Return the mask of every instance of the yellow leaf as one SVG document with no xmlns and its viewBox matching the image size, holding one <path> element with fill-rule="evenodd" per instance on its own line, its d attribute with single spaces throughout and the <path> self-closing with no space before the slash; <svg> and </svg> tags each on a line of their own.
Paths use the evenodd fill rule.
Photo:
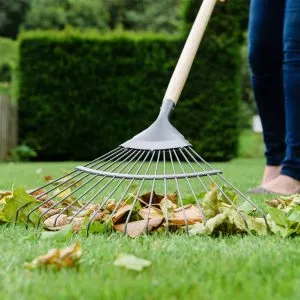
<svg viewBox="0 0 300 300">
<path fill-rule="evenodd" d="M 30 269 L 34 269 L 47 266 L 54 266 L 59 269 L 69 267 L 74 267 L 82 256 L 82 252 L 80 244 L 77 241 L 75 244 L 69 247 L 63 249 L 59 249 L 55 248 L 54 249 L 50 249 L 47 254 L 40 256 L 36 258 L 31 262 L 29 263 L 25 263 L 25 268 Z"/>
</svg>

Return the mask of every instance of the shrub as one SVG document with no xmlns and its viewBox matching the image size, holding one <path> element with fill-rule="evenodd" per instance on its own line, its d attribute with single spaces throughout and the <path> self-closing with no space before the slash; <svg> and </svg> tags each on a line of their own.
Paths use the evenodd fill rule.
<svg viewBox="0 0 300 300">
<path fill-rule="evenodd" d="M 16 81 L 11 85 L 12 81 L 15 81 L 17 76 L 17 64 L 18 48 L 18 44 L 16 41 L 6 38 L 0 38 L 0 94 L 9 94 L 15 98 L 16 95 L 15 92 Z"/>
<path fill-rule="evenodd" d="M 22 27 L 28 30 L 33 29 L 63 29 L 68 26 L 80 28 L 94 28 L 103 29 L 107 28 L 108 18 L 108 11 L 106 1 L 96 0 L 31 0 L 31 4 Z"/>
<path fill-rule="evenodd" d="M 27 32 L 22 35 L 20 43 L 20 97 L 19 102 L 20 116 L 20 140 L 39 152 L 39 159 L 49 160 L 74 159 L 78 160 L 91 159 L 112 149 L 149 125 L 157 115 L 163 95 L 183 45 L 182 37 L 169 35 L 120 33 L 102 34 L 91 32 L 80 33 L 76 31 L 69 30 L 62 32 Z M 238 112 L 240 96 L 240 48 L 234 39 L 219 39 L 207 37 L 196 62 L 181 101 L 175 111 L 174 121 L 179 130 L 194 144 L 196 150 L 208 159 L 226 160 L 236 156 L 238 140 Z"/>
<path fill-rule="evenodd" d="M 0 35 L 3 36 L 11 38 L 15 38 L 17 36 L 19 29 L 20 24 L 22 23 L 27 10 L 28 9 L 30 0 L 1 0 L 0 3 Z"/>
</svg>

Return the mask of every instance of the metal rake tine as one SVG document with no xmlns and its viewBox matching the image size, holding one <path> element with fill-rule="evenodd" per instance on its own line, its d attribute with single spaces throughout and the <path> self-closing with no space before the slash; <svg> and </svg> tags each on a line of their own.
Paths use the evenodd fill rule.
<svg viewBox="0 0 300 300">
<path fill-rule="evenodd" d="M 189 179 L 190 178 L 186 177 L 186 180 L 189 187 L 196 202 L 198 207 L 204 224 L 206 224 L 206 220 L 207 221 L 203 211 L 198 200 L 196 195 L 193 189 Z M 183 173 L 186 173 L 178 157 L 178 156 L 174 149 L 173 151 L 174 151 L 175 158 L 176 156 L 177 161 L 179 164 Z M 181 149 L 180 150 L 181 152 Z"/>
<path fill-rule="evenodd" d="M 76 175 L 72 177 L 68 178 L 70 176 L 69 175 L 77 172 L 79 171 L 75 171 L 63 176 L 54 181 L 43 186 L 31 192 L 30 194 L 33 195 L 34 192 L 44 188 L 50 185 L 53 185 L 53 183 L 64 178 L 67 178 L 69 179 L 41 194 L 34 198 L 38 200 L 42 197 L 46 195 L 56 189 L 65 184 L 66 182 L 71 181 L 75 178 L 83 174 L 85 172 L 81 172 Z M 42 201 L 42 203 L 38 205 L 29 212 L 27 219 L 27 224 L 30 220 L 30 216 L 34 210 L 35 210 L 39 208 L 50 201 L 58 195 L 59 193 L 58 194 L 51 197 L 44 201 Z M 82 180 L 91 175 L 87 174 L 71 184 L 59 192 L 61 193 L 65 191 L 69 188 L 78 183 Z M 26 204 L 22 206 L 17 210 L 16 215 L 15 222 L 17 222 L 20 211 L 26 207 L 27 206 Z M 106 158 L 116 154 L 113 152 L 119 152 L 122 150 L 121 147 L 118 151 L 114 151 L 114 150 L 108 153 L 111 155 L 106 155 L 102 156 L 102 157 Z M 93 165 L 94 166 L 99 165 L 99 161 L 97 164 Z M 93 164 L 91 163 L 93 162 L 86 164 L 87 165 Z M 100 159 L 97 159 L 92 162 L 99 160 Z M 110 159 L 108 162 L 112 161 Z"/>
<path fill-rule="evenodd" d="M 82 194 L 76 199 L 72 202 L 59 213 L 55 220 L 54 225 L 55 227 L 58 218 L 61 215 L 71 207 L 77 202 L 81 199 L 89 192 L 93 189 L 105 179 L 106 178 L 105 176 L 101 178 L 93 185 L 86 191 Z M 75 214 L 71 220 L 71 221 L 82 211 L 87 207 L 87 205 L 91 203 L 104 189 L 104 188 L 97 192 L 89 203 L 85 203 L 82 207 L 78 212 L 79 213 Z M 139 152 L 138 151 L 134 151 L 126 158 L 130 158 L 133 154 L 133 157 L 124 165 L 120 171 L 124 170 L 129 163 L 137 156 Z M 117 169 L 123 162 L 123 161 L 119 163 L 114 169 Z M 72 194 L 70 194 L 60 201 L 62 202 L 70 196 Z M 112 179 L 108 182 L 110 183 L 112 180 Z M 86 183 L 88 183 L 92 180 L 90 180 Z M 73 191 L 76 192 L 76 191 L 77 190 Z"/>
<path fill-rule="evenodd" d="M 104 189 L 100 189 L 100 191 L 99 191 L 90 199 L 82 206 L 81 210 L 80 210 L 72 217 L 71 221 L 73 221 L 75 217 L 91 203 Z M 125 169 L 133 160 L 134 159 L 137 157 L 140 152 L 140 156 L 141 157 L 143 155 L 144 151 L 139 151 L 125 164 L 121 170 L 121 171 Z M 101 209 L 109 199 L 107 199 L 103 202 L 102 202 L 100 207 L 99 210 L 100 211 Z M 114 177 L 110 179 L 109 183 L 113 181 L 115 179 Z M 96 211 L 95 213 L 95 217 L 97 215 L 98 211 Z"/>
<path fill-rule="evenodd" d="M 116 206 L 110 215 L 109 219 L 107 220 L 107 224 L 111 221 L 113 216 L 116 212 L 117 209 L 126 195 L 132 185 L 134 181 L 132 178 L 124 192 L 117 203 Z M 135 174 L 138 174 L 144 163 L 143 161 L 138 168 Z M 134 168 L 138 161 L 138 159 L 130 169 L 129 172 L 131 172 L 133 168 Z M 100 210 L 101 209 L 98 209 L 98 213 Z M 95 214 L 97 212 L 96 210 Z M 140 156 L 139 158 L 141 158 Z"/>
<path fill-rule="evenodd" d="M 127 230 L 129 221 L 132 214 L 133 210 L 134 209 L 139 195 L 145 181 L 145 179 L 144 178 L 141 182 L 137 192 L 135 196 L 135 198 L 132 204 L 132 209 L 130 210 L 128 215 L 126 219 L 125 226 L 125 230 L 124 235 L 127 235 Z M 153 160 L 154 155 L 153 154 L 148 164 L 147 168 L 145 172 L 145 175 L 147 175 Z M 145 162 L 150 153 L 151 152 L 148 152 L 143 161 L 140 167 L 141 168 Z"/>
<path fill-rule="evenodd" d="M 77 188 L 68 195 L 48 208 L 45 212 L 42 213 L 39 219 L 38 225 L 39 227 L 40 222 L 42 217 L 47 214 L 50 210 L 56 207 L 60 204 L 62 203 L 68 198 L 75 193 L 80 189 L 88 184 L 97 177 L 97 175 L 93 175 L 93 177 L 88 180 L 85 184 Z M 45 203 L 46 203 L 53 199 L 58 195 L 65 191 L 73 185 L 71 185 L 51 197 L 46 201 L 39 206 L 40 207 Z M 93 187 L 94 187 L 104 180 L 107 177 L 103 176 Z M 85 191 L 80 197 L 75 200 L 79 201 L 86 193 Z M 106 168 L 104 170 L 110 167 L 119 161 L 115 161 Z M 119 167 L 124 161 L 124 160 L 120 162 L 119 163 L 115 168 L 115 169 Z M 30 214 L 33 212 L 30 212 L 28 216 L 28 220 L 30 216 Z M 84 178 L 90 175 L 91 174 L 89 174 L 82 178 Z M 36 209 L 35 207 L 34 211 Z M 124 155 L 123 153 L 123 155 L 122 158 Z"/>
<path fill-rule="evenodd" d="M 67 182 L 72 180 L 77 177 L 83 174 L 86 174 L 83 172 L 81 172 L 76 175 L 61 183 L 48 190 L 48 191 L 44 193 L 39 195 L 36 199 L 39 199 L 48 193 L 51 192 L 56 189 L 63 185 Z M 99 168 L 104 166 L 111 162 L 113 162 L 113 164 L 112 165 L 117 162 L 113 159 L 117 158 L 119 159 L 126 155 L 124 153 L 122 156 L 118 158 L 118 156 L 111 158 L 103 164 L 102 165 L 97 167 L 99 170 Z M 88 174 L 86 175 L 74 182 L 70 185 L 61 191 L 62 192 L 75 185 L 90 175 L 91 174 Z M 98 165 L 98 163 L 92 166 L 93 167 L 94 167 Z M 124 152 L 126 152 L 127 151 L 123 151 L 121 154 Z M 64 176 L 63 178 L 67 177 L 68 176 Z M 75 171 L 73 172 L 77 172 L 79 171 Z M 50 183 L 53 184 L 53 182 Z M 120 155 L 119 153 L 118 155 Z"/>
<path fill-rule="evenodd" d="M 182 150 L 183 149 L 179 149 L 180 153 L 181 153 L 185 160 L 189 165 L 194 173 L 195 172 L 196 172 L 195 168 L 193 166 L 189 160 L 188 160 L 186 156 Z M 199 176 L 197 176 L 197 180 L 198 179 L 205 190 L 207 193 L 208 191 L 208 189 L 207 188 Z"/>
<path fill-rule="evenodd" d="M 55 180 L 48 183 L 38 188 L 37 188 L 30 192 L 30 194 L 32 194 L 37 191 L 41 189 L 43 189 L 54 184 L 54 183 L 59 181 L 66 177 L 67 177 L 79 171 L 75 170 L 71 172 L 56 179 Z M 101 159 L 100 163 L 104 158 L 107 158 L 107 156 L 112 155 L 112 151 L 113 152 L 119 149 L 120 148 L 117 148 L 98 158 L 90 162 L 83 166 L 85 166 L 85 167 L 89 166 L 94 163 Z M 85 172 L 80 172 L 80 174 L 78 174 L 78 176 L 83 173 Z M 71 178 L 74 179 L 75 177 Z M 43 196 L 43 193 L 42 195 L 40 196 Z M 118 151 L 119 152 L 121 149 Z M 45 195 L 45 192 L 44 194 Z"/>
<path fill-rule="evenodd" d="M 156 179 L 154 177 L 152 184 L 151 192 L 149 202 L 148 213 L 146 223 L 145 229 L 147 235 L 148 234 L 148 230 L 150 214 L 152 204 L 154 193 L 155 183 Z M 154 174 L 156 175 L 157 174 L 158 166 L 160 158 L 160 150 L 158 150 L 158 154 L 156 163 L 155 168 Z M 154 151 L 151 159 L 152 161 L 155 153 Z"/>
<path fill-rule="evenodd" d="M 185 209 L 183 203 L 182 197 L 179 185 L 178 180 L 179 179 L 175 178 L 175 181 L 177 189 L 180 202 L 183 209 L 183 214 L 185 222 L 186 229 L 186 233 L 189 235 L 188 221 L 187 220 Z M 176 173 L 176 172 L 174 164 L 171 150 L 169 150 L 169 152 L 172 168 L 175 175 Z"/>
<path fill-rule="evenodd" d="M 165 151 L 163 151 L 163 163 L 164 161 L 163 166 L 164 174 L 166 174 L 166 158 Z M 167 180 L 168 179 L 164 178 L 164 191 L 165 199 L 167 199 Z M 167 237 L 169 234 L 169 221 L 168 214 L 166 214 L 166 227 Z"/>
<path fill-rule="evenodd" d="M 240 211 L 238 208 L 226 194 L 214 179 L 208 174 L 207 177 L 215 184 L 218 189 L 222 194 L 229 202 L 235 209 L 239 215 L 243 220 L 247 229 L 249 228 L 248 225 L 248 224 L 244 216 Z M 197 164 L 204 170 L 204 169 L 201 165 L 194 157 L 194 156 L 187 151 L 188 153 Z"/>
<path fill-rule="evenodd" d="M 268 225 L 265 215 L 265 214 L 253 201 L 238 189 L 231 183 L 222 175 L 221 174 L 217 174 L 218 176 L 219 177 L 232 188 L 241 196 L 254 207 L 260 212 L 265 220 L 266 224 Z M 204 163 L 210 168 L 213 169 L 213 167 L 207 162 L 196 152 L 191 148 L 191 149 L 196 156 Z"/>
</svg>

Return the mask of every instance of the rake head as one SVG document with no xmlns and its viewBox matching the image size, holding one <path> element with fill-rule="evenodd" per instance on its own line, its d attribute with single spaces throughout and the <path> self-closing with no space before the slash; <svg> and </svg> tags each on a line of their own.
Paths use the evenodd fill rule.
<svg viewBox="0 0 300 300">
<path fill-rule="evenodd" d="M 57 230 L 70 223 L 78 230 L 84 228 L 87 235 L 91 232 L 111 232 L 112 228 L 132 237 L 160 228 L 167 232 L 171 231 L 175 228 L 185 229 L 189 234 L 189 226 L 198 223 L 205 224 L 208 218 L 202 202 L 204 194 L 209 192 L 211 186 L 227 204 L 234 208 L 241 220 L 248 226 L 244 213 L 237 202 L 226 192 L 225 185 L 236 193 L 242 198 L 259 214 L 264 218 L 264 214 L 254 203 L 227 180 L 223 176 L 221 170 L 215 169 L 200 156 L 174 127 L 168 121 L 169 115 L 173 107 L 170 102 L 165 102 L 158 118 L 149 128 L 131 140 L 108 153 L 83 166 L 78 166 L 74 171 L 51 182 L 31 192 L 34 197 L 39 201 L 35 207 L 26 212 L 27 222 L 39 226 L 43 226 L 51 230 Z M 17 211 L 16 222 L 21 211 L 27 207 L 22 207 Z"/>
</svg>

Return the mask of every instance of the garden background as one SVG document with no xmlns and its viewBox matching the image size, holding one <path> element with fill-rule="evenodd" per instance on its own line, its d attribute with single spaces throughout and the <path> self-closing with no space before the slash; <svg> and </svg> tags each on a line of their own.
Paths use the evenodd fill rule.
<svg viewBox="0 0 300 300">
<path fill-rule="evenodd" d="M 149 125 L 157 115 L 167 85 L 194 17 L 200 5 L 199 0 L 0 0 L 0 190 L 9 190 L 14 185 L 23 185 L 27 190 L 44 184 L 44 176 L 59 177 L 67 170 L 71 170 L 81 161 L 88 161 L 112 149 Z M 70 241 L 41 240 L 37 232 L 23 227 L 0 225 L 0 299 L 250 299 L 300 299 L 300 237 L 285 239 L 279 236 L 193 237 L 178 235 L 164 237 L 155 235 L 131 240 L 117 235 L 78 237 L 84 251 L 79 270 L 45 270 L 29 272 L 22 265 L 51 248 L 68 246 Z M 228 0 L 227 3 L 219 3 L 206 33 L 183 94 L 172 119 L 177 128 L 190 140 L 197 151 L 224 172 L 226 178 L 243 191 L 258 184 L 264 164 L 262 135 L 252 130 L 252 119 L 256 112 L 250 85 L 247 57 L 247 24 L 249 0 Z M 140 274 L 114 267 L 113 262 L 118 253 L 131 253 L 151 261 L 152 266 Z M 253 200 L 261 206 L 266 197 L 257 195 Z"/>
</svg>

